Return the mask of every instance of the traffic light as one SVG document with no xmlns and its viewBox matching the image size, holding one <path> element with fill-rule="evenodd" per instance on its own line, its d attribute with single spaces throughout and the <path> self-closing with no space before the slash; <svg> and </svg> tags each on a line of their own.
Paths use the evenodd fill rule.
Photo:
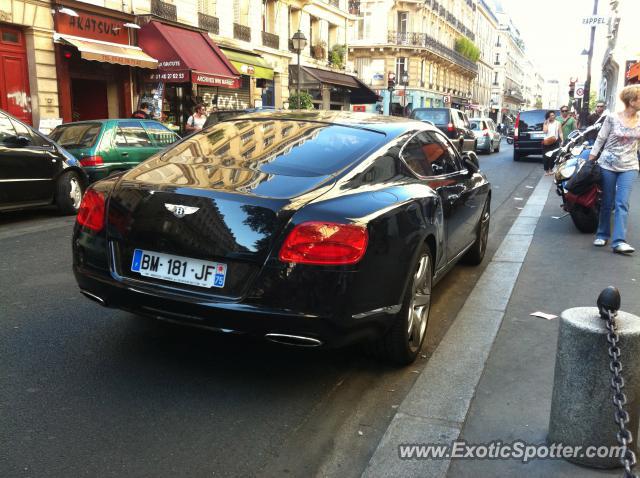
<svg viewBox="0 0 640 478">
<path fill-rule="evenodd" d="M 389 74 L 388 72 L 388 89 L 389 91 L 393 90 L 396 84 L 396 76 L 395 74 L 390 72 Z"/>
</svg>

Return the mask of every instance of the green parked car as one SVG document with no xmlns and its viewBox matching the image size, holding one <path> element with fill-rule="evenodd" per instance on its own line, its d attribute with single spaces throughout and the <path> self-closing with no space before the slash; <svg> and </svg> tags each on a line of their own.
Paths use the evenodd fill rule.
<svg viewBox="0 0 640 478">
<path fill-rule="evenodd" d="M 68 123 L 56 127 L 49 136 L 79 160 L 91 181 L 95 181 L 106 177 L 115 172 L 126 170 L 138 164 L 157 152 L 179 140 L 179 136 L 157 121 L 140 119 L 110 119 L 108 120 L 96 120 Z"/>
</svg>

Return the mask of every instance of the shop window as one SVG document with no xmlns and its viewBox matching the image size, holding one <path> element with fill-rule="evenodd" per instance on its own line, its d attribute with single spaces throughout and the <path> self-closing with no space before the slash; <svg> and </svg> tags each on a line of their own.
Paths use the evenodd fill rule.
<svg viewBox="0 0 640 478">
<path fill-rule="evenodd" d="M 138 121 L 120 121 L 116 135 L 116 145 L 126 147 L 150 147 L 152 144 L 147 134 Z"/>
</svg>

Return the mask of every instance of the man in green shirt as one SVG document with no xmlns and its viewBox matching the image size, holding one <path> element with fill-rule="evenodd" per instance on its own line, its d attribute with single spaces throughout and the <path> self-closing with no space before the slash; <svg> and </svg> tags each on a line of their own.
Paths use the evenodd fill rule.
<svg viewBox="0 0 640 478">
<path fill-rule="evenodd" d="M 560 110 L 561 116 L 558 120 L 560 123 L 562 130 L 563 136 L 565 143 L 568 141 L 568 135 L 573 131 L 577 129 L 576 121 L 569 113 L 569 108 L 566 106 L 562 106 Z"/>
</svg>

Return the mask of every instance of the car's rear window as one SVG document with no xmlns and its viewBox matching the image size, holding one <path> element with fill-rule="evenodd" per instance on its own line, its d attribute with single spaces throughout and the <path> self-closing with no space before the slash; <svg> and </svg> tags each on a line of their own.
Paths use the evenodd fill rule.
<svg viewBox="0 0 640 478">
<path fill-rule="evenodd" d="M 519 132 L 536 131 L 542 131 L 545 118 L 546 110 L 537 110 L 535 111 L 526 111 L 520 112 L 519 121 Z"/>
<path fill-rule="evenodd" d="M 429 121 L 436 125 L 443 125 L 449 123 L 449 110 L 445 109 L 427 109 L 423 110 L 419 109 L 413 111 L 412 117 L 419 120 L 425 121 Z"/>
<path fill-rule="evenodd" d="M 170 147 L 162 156 L 162 161 L 177 162 L 200 162 L 235 169 L 256 169 L 267 174 L 303 177 L 330 175 L 342 169 L 381 144 L 385 138 L 385 134 L 357 128 L 321 123 L 291 120 L 263 121 L 244 120 L 238 121 L 231 121 L 219 123 L 206 131 L 196 134 L 172 148 Z"/>
<path fill-rule="evenodd" d="M 90 148 L 95 144 L 100 132 L 102 123 L 80 123 L 78 124 L 70 124 L 58 126 L 50 133 L 49 137 L 55 141 L 63 147 L 71 149 L 78 148 Z"/>
<path fill-rule="evenodd" d="M 475 121 L 471 120 L 470 123 L 470 128 L 473 130 L 481 130 L 483 129 L 483 125 L 481 121 Z"/>
</svg>

